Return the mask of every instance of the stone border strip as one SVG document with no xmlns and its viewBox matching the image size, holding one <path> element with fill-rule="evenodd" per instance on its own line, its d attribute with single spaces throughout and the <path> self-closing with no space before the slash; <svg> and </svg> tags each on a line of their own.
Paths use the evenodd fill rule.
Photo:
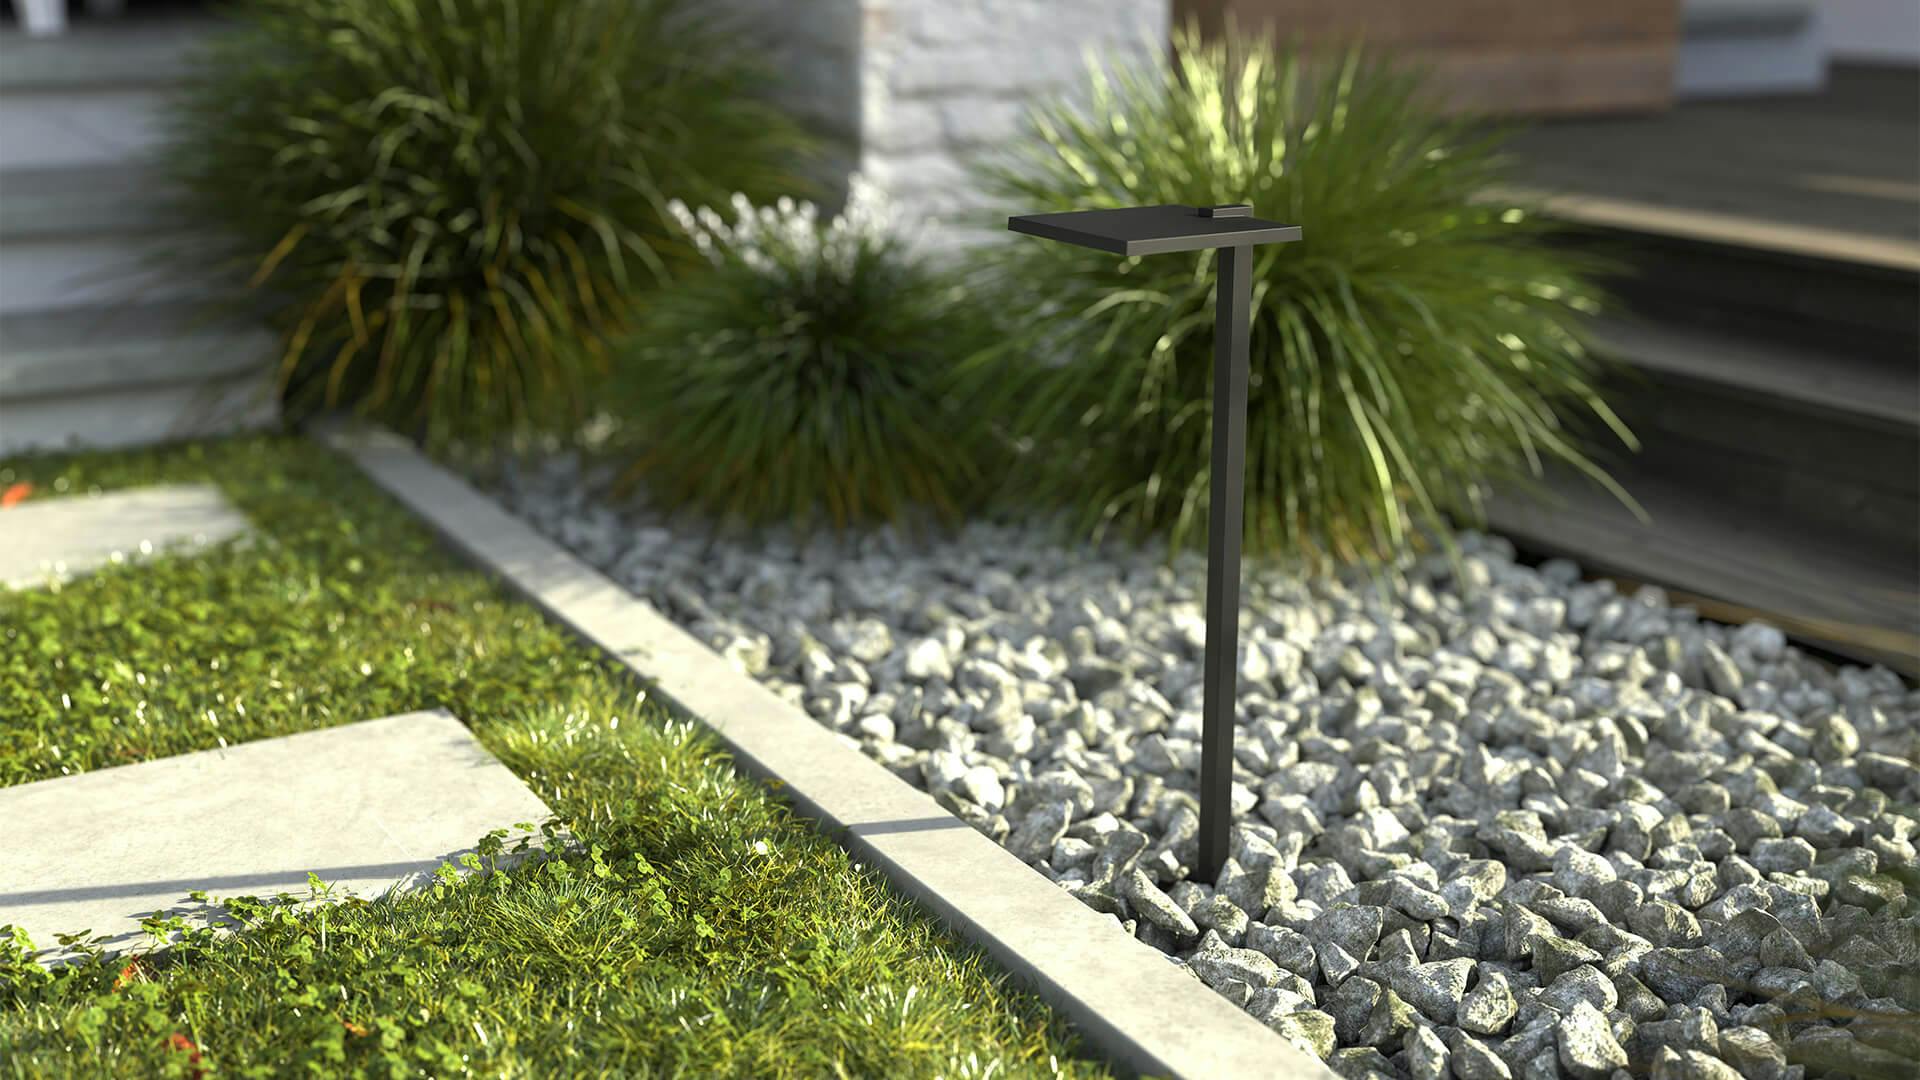
<svg viewBox="0 0 1920 1080">
<path fill-rule="evenodd" d="M 352 425 L 328 425 L 313 436 L 344 455 L 470 559 L 490 571 L 581 637 L 613 656 L 684 711 L 702 720 L 750 771 L 781 786 L 798 811 L 822 824 L 848 848 L 1031 986 L 1119 1068 L 1139 1074 L 1270 1080 L 1331 1080 L 1332 1073 L 1148 946 L 1132 938 L 903 780 L 731 665 L 652 608 L 388 432 Z"/>
</svg>

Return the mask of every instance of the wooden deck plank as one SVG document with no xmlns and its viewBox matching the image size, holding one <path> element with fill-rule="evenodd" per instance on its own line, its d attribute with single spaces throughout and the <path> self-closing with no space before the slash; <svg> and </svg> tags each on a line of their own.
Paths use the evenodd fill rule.
<svg viewBox="0 0 1920 1080">
<path fill-rule="evenodd" d="M 1524 187 L 1494 189 L 1489 196 L 1537 205 L 1544 213 L 1584 225 L 1667 236 L 1739 247 L 1749 247 L 1807 257 L 1862 264 L 1900 271 L 1920 272 L 1920 241 L 1814 226 L 1783 223 L 1773 219 L 1672 206 L 1655 201 L 1625 199 L 1582 193 L 1555 194 L 1541 189 Z"/>
<path fill-rule="evenodd" d="M 1489 524 L 1522 545 L 1572 557 L 1594 572 L 1648 581 L 1762 617 L 1786 631 L 1833 650 L 1920 676 L 1920 570 L 1857 557 L 1785 525 L 1758 522 L 1689 491 L 1647 482 L 1630 483 L 1629 490 L 1648 512 L 1650 521 L 1641 522 L 1607 493 L 1570 480 L 1555 485 L 1554 503 L 1502 495 L 1489 508 Z"/>
<path fill-rule="evenodd" d="M 1908 428 L 1920 426 L 1920 366 L 1889 364 L 1847 353 L 1815 351 L 1780 339 L 1738 338 L 1711 329 L 1614 316 L 1599 323 L 1595 331 L 1597 349 L 1645 371 L 1707 382 L 1797 403 L 1811 404 L 1846 415 L 1870 417 L 1885 424 Z"/>
<path fill-rule="evenodd" d="M 1545 123 L 1520 135 L 1512 144 L 1520 185 L 1561 196 L 1557 211 L 1594 224 L 1651 231 L 1912 269 L 1920 266 L 1920 73 L 1903 69 L 1838 65 L 1823 93 L 1794 97 L 1686 102 L 1659 116 L 1568 120 Z"/>
</svg>

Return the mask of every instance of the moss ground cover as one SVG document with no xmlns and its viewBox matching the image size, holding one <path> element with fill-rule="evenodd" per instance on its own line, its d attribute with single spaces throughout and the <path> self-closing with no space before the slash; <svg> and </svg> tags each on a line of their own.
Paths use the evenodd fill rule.
<svg viewBox="0 0 1920 1080">
<path fill-rule="evenodd" d="M 553 808 L 577 841 L 565 850 L 409 897 L 301 910 L 241 902 L 248 932 L 220 939 L 199 933 L 148 959 L 95 957 L 49 976 L 0 932 L 0 1075 L 671 1075 L 866 1076 L 1105 1075 L 1045 1007 L 783 807 L 768 789 L 737 776 L 714 743 L 477 572 L 462 565 L 347 465 L 296 439 L 254 438 L 153 451 L 0 462 L 0 488 L 29 482 L 36 497 L 161 482 L 214 481 L 254 520 L 261 536 L 204 553 L 109 569 L 54 590 L 0 592 L 0 786 L 437 705 L 454 711 Z"/>
</svg>

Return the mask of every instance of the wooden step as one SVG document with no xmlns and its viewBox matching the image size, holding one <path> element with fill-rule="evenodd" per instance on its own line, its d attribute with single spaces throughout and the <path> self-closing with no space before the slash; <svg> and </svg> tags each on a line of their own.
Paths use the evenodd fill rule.
<svg viewBox="0 0 1920 1080">
<path fill-rule="evenodd" d="M 1920 428 L 1920 364 L 1909 358 L 1904 362 L 1840 349 L 1811 347 L 1783 337 L 1739 336 L 1704 325 L 1617 316 L 1602 321 L 1595 329 L 1595 350 L 1669 382 L 1680 380 L 1722 390 L 1738 398 L 1813 410 L 1830 419 L 1868 424 L 1908 432 Z"/>
<path fill-rule="evenodd" d="M 1815 6 L 1812 0 L 1689 0 L 1682 6 L 1681 19 L 1682 32 L 1689 39 L 1730 37 L 1743 38 L 1793 35 L 1809 29 L 1815 17 Z"/>
<path fill-rule="evenodd" d="M 1753 308 L 1764 313 L 1801 286 L 1812 294 L 1803 309 L 1819 320 L 1819 307 L 1836 302 L 1846 309 L 1849 290 L 1864 290 L 1871 303 L 1906 302 L 1889 319 L 1911 334 L 1918 321 L 1912 300 L 1920 288 L 1920 74 L 1911 69 L 1864 64 L 1834 64 L 1817 92 L 1760 99 L 1685 102 L 1658 116 L 1555 121 L 1522 132 L 1507 145 L 1515 166 L 1513 189 L 1532 195 L 1550 214 L 1626 243 L 1614 246 L 1649 283 L 1647 293 L 1676 289 L 1685 295 L 1750 289 L 1761 279 Z"/>
<path fill-rule="evenodd" d="M 1580 478 L 1555 474 L 1550 502 L 1506 493 L 1489 506 L 1489 524 L 1527 550 L 1572 557 L 1594 572 L 1653 583 L 1771 623 L 1805 641 L 1858 660 L 1885 664 L 1911 675 L 1920 675 L 1920 584 L 1913 564 L 1866 556 L 1843 541 L 1754 514 L 1699 488 L 1639 478 L 1627 486 L 1649 516 L 1643 522 L 1610 495 Z"/>
<path fill-rule="evenodd" d="M 1770 340 L 1720 327 L 1615 318 L 1599 325 L 1597 349 L 1627 365 L 1602 383 L 1609 402 L 1641 441 L 1638 454 L 1606 453 L 1605 462 L 1624 484 L 1680 487 L 1712 498 L 1727 510 L 1854 548 L 1865 556 L 1920 568 L 1920 365 L 1871 353 L 1803 344 L 1783 335 Z"/>
<path fill-rule="evenodd" d="M 1649 487 L 1691 491 L 1740 516 L 1851 549 L 1863 558 L 1920 568 L 1920 440 L 1861 449 L 1829 432 L 1803 438 L 1786 425 L 1735 416 L 1689 428 L 1681 424 L 1657 425 L 1636 409 L 1628 412 L 1641 443 L 1640 453 L 1602 455 L 1605 466 L 1630 492 Z M 1715 408 L 1716 402 L 1695 400 L 1686 404 L 1698 413 Z M 1731 437 L 1744 431 L 1744 441 Z"/>
<path fill-rule="evenodd" d="M 1650 199 L 1582 193 L 1557 193 L 1530 187 L 1506 187 L 1489 190 L 1487 198 L 1530 204 L 1557 218 L 1593 228 L 1741 249 L 1908 272 L 1920 272 L 1920 241 L 1840 228 L 1798 224 L 1767 216 L 1664 204 Z"/>
<path fill-rule="evenodd" d="M 1618 309 L 1670 325 L 1698 326 L 1748 339 L 1772 339 L 1821 350 L 1852 352 L 1889 362 L 1903 362 L 1920 355 L 1920 270 L 1901 270 L 1863 262 L 1802 256 L 1782 251 L 1620 230 L 1596 230 L 1560 239 L 1565 247 L 1608 260 L 1617 270 L 1602 281 Z"/>
</svg>

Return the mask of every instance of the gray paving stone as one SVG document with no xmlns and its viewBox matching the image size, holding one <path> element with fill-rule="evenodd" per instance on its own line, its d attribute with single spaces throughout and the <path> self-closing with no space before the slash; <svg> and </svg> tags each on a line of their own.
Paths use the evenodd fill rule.
<svg viewBox="0 0 1920 1080">
<path fill-rule="evenodd" d="M 213 914 L 186 898 L 195 889 L 217 897 L 309 895 L 309 871 L 341 893 L 370 897 L 427 880 L 441 863 L 465 853 L 489 830 L 545 821 L 551 814 L 536 795 L 485 750 L 459 720 L 444 712 L 423 711 L 0 789 L 0 923 L 23 927 L 41 949 L 54 947 L 54 934 L 86 930 L 109 937 L 110 948 L 140 945 L 139 919 L 160 910 L 197 919 Z"/>
<path fill-rule="evenodd" d="M 210 545 L 250 531 L 248 520 L 212 485 L 167 485 L 94 496 L 59 497 L 26 502 L 0 512 L 0 586 L 19 590 L 87 573 L 122 558 L 139 559 L 163 550 Z"/>
</svg>

